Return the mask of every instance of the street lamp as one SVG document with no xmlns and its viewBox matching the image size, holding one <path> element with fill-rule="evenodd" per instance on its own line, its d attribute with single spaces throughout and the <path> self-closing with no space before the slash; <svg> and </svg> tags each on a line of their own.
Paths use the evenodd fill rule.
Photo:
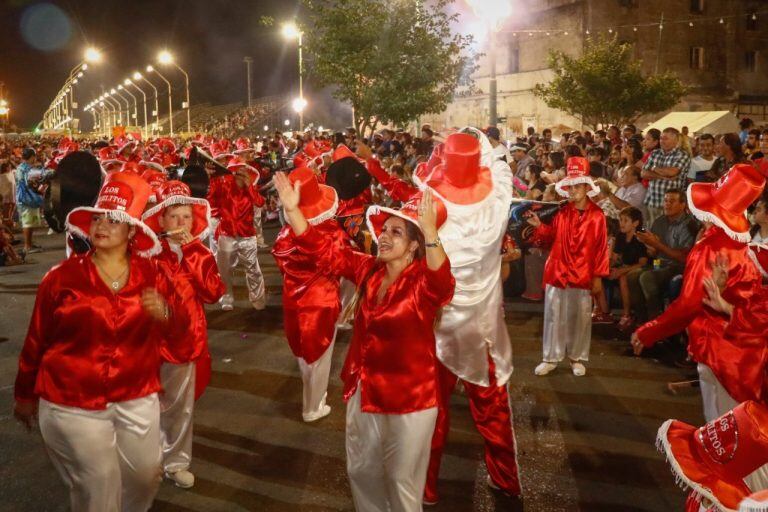
<svg viewBox="0 0 768 512">
<path fill-rule="evenodd" d="M 171 136 L 173 136 L 173 126 L 172 95 L 172 88 L 170 82 L 160 73 L 152 66 L 150 65 L 145 68 L 148 73 L 154 72 L 168 85 L 169 101 L 169 131 Z"/>
<path fill-rule="evenodd" d="M 498 31 L 504 19 L 512 14 L 512 8 L 509 0 L 466 0 L 478 18 L 483 21 L 486 26 L 489 33 L 488 55 L 490 70 L 489 97 L 489 126 L 496 126 L 498 121 L 497 106 L 496 50 L 497 44 L 496 40 Z"/>
<path fill-rule="evenodd" d="M 290 126 L 290 121 L 289 119 L 285 119 L 284 124 L 286 127 Z"/>
<path fill-rule="evenodd" d="M 264 125 L 263 128 L 263 129 L 265 132 L 268 131 L 269 128 L 268 125 Z"/>
<path fill-rule="evenodd" d="M 135 95 L 134 95 L 126 89 L 124 87 L 122 84 L 119 84 L 117 88 L 118 93 L 123 99 L 122 93 L 128 94 L 132 98 L 134 107 L 132 116 L 135 121 L 135 124 L 130 126 L 134 126 L 138 125 L 138 118 L 137 99 Z M 126 98 L 126 102 L 129 110 L 128 114 L 129 122 L 131 117 L 130 110 L 130 104 Z"/>
<path fill-rule="evenodd" d="M 98 63 L 102 61 L 103 56 L 101 51 L 94 47 L 90 47 L 85 50 L 84 57 L 85 62 Z"/>
<path fill-rule="evenodd" d="M 144 123 L 144 137 L 149 138 L 148 122 L 147 117 L 147 97 L 145 92 L 129 78 L 126 78 L 123 83 L 127 87 L 131 85 L 138 90 L 142 94 L 143 98 Z"/>
<path fill-rule="evenodd" d="M 304 101 L 303 88 L 303 34 L 296 24 L 291 22 L 283 25 L 282 29 L 282 33 L 285 38 L 289 40 L 297 39 L 298 45 L 298 56 L 299 78 L 299 98 L 304 102 L 304 106 L 306 106 L 306 102 Z M 297 111 L 299 114 L 299 121 L 300 125 L 298 129 L 303 130 L 303 106 L 301 111 Z"/>
<path fill-rule="evenodd" d="M 159 129 L 159 109 L 158 90 L 153 83 L 143 76 L 140 72 L 136 71 L 133 75 L 133 80 L 142 80 L 148 84 L 154 91 L 155 95 L 155 109 L 153 114 L 155 115 L 155 128 Z"/>
<path fill-rule="evenodd" d="M 189 88 L 189 77 L 186 71 L 183 70 L 175 61 L 172 54 L 166 50 L 162 50 L 158 56 L 158 62 L 165 65 L 172 64 L 185 76 L 186 99 L 186 103 L 181 106 L 187 110 L 187 131 L 191 133 L 191 110 Z"/>
</svg>

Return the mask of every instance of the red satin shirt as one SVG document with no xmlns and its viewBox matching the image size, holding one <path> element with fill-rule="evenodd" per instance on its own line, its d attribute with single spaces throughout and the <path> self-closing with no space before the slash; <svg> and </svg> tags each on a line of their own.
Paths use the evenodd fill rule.
<svg viewBox="0 0 768 512">
<path fill-rule="evenodd" d="M 551 251 L 545 265 L 543 280 L 544 285 L 550 285 L 560 288 L 577 288 L 591 290 L 593 277 L 606 277 L 609 273 L 609 259 L 605 216 L 600 208 L 589 200 L 585 209 L 581 212 L 570 202 L 556 214 L 551 224 L 541 224 L 534 232 L 532 239 L 534 245 L 545 247 L 551 246 Z"/>
<path fill-rule="evenodd" d="M 390 197 L 396 201 L 403 202 L 407 202 L 410 198 L 418 193 L 419 189 L 398 178 L 387 173 L 378 160 L 372 158 L 367 161 L 366 166 L 368 173 L 372 176 L 377 179 L 387 192 Z"/>
<path fill-rule="evenodd" d="M 128 282 L 115 295 L 99 276 L 89 254 L 74 255 L 49 271 L 41 281 L 27 335 L 20 357 L 14 397 L 20 401 L 32 401 L 41 398 L 57 404 L 95 410 L 105 409 L 107 404 L 140 398 L 160 390 L 159 372 L 162 352 L 172 362 L 181 364 L 190 360 L 194 346 L 183 337 L 184 327 L 189 323 L 191 315 L 155 261 L 135 256 L 130 257 Z M 154 288 L 166 297 L 172 313 L 169 322 L 155 321 L 144 311 L 141 300 L 142 290 Z"/>
<path fill-rule="evenodd" d="M 224 176 L 210 176 L 209 186 L 208 191 L 206 198 L 208 200 L 211 210 L 211 218 L 219 218 L 220 216 L 219 210 L 217 204 L 214 204 L 215 199 L 219 194 L 219 190 L 224 180 Z"/>
<path fill-rule="evenodd" d="M 365 292 L 355 318 L 353 335 L 342 372 L 345 401 L 355 393 L 357 386 L 361 386 L 361 407 L 364 412 L 394 414 L 404 414 L 437 406 L 437 363 L 434 325 L 438 310 L 450 302 L 455 286 L 448 259 L 437 271 L 429 270 L 424 260 L 418 260 L 408 266 L 388 288 L 380 303 L 376 297 L 387 270 L 375 257 L 355 251 L 347 246 L 339 247 L 332 244 L 311 226 L 302 236 L 296 238 L 298 247 L 309 255 L 315 257 L 319 268 L 331 268 L 360 287 L 364 282 Z"/>
<path fill-rule="evenodd" d="M 720 366 L 719 359 L 731 357 L 729 353 L 718 342 L 726 326 L 726 318 L 701 303 L 705 295 L 703 280 L 711 275 L 711 265 L 717 254 L 724 254 L 729 259 L 729 269 L 726 287 L 722 295 L 729 302 L 737 306 L 751 297 L 759 288 L 761 277 L 755 266 L 749 258 L 747 245 L 732 239 L 719 227 L 714 226 L 709 228 L 691 250 L 687 258 L 683 278 L 683 287 L 680 294 L 659 317 L 646 323 L 636 331 L 639 338 L 646 347 L 650 347 L 657 341 L 687 329 L 689 339 L 688 350 L 695 361 L 705 364 L 714 370 Z"/>
<path fill-rule="evenodd" d="M 262 207 L 265 203 L 264 198 L 259 194 L 254 185 L 241 188 L 237 185 L 234 175 L 225 175 L 215 187 L 213 193 L 208 196 L 212 207 L 217 209 L 220 221 L 217 231 L 217 238 L 221 235 L 235 238 L 256 236 L 253 206 Z"/>
<path fill-rule="evenodd" d="M 186 327 L 184 339 L 195 346 L 190 359 L 195 360 L 207 353 L 207 322 L 204 309 L 204 304 L 212 304 L 218 301 L 226 290 L 222 280 L 214 257 L 210 250 L 197 240 L 179 247 L 182 256 L 181 260 L 166 240 L 162 240 L 162 252 L 156 256 L 159 265 L 174 287 L 181 300 L 185 303 L 188 310 L 192 312 L 192 319 Z M 162 355 L 165 360 L 172 360 L 172 356 L 162 349 Z"/>
<path fill-rule="evenodd" d="M 318 267 L 315 257 L 300 251 L 296 246 L 295 236 L 290 226 L 286 225 L 281 230 L 273 246 L 272 253 L 283 276 L 283 313 L 286 336 L 294 356 L 302 358 L 308 363 L 313 363 L 323 355 L 333 339 L 336 323 L 341 309 L 339 297 L 339 276 L 329 268 Z M 350 244 L 349 238 L 339 227 L 338 223 L 334 218 L 313 226 L 319 235 L 328 238 L 330 243 L 341 247 Z"/>
<path fill-rule="evenodd" d="M 368 188 L 353 198 L 346 200 L 339 198 L 338 203 L 337 217 L 344 217 L 352 215 L 360 215 L 364 214 L 366 207 L 372 203 L 372 194 L 369 186 Z"/>
</svg>

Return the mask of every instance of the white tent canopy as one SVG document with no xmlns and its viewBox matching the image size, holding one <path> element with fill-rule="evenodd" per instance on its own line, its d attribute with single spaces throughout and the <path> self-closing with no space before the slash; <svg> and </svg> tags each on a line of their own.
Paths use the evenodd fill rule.
<svg viewBox="0 0 768 512">
<path fill-rule="evenodd" d="M 699 112 L 671 112 L 660 119 L 647 126 L 645 131 L 654 128 L 661 130 L 671 127 L 681 130 L 684 126 L 688 127 L 689 135 L 699 135 L 705 133 L 709 133 L 713 135 L 724 133 L 734 132 L 738 133 L 739 129 L 738 119 L 731 111 L 703 111 Z"/>
</svg>

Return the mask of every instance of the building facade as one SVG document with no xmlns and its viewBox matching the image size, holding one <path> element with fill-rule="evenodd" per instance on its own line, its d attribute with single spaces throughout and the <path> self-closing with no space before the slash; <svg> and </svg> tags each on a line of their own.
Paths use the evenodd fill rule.
<svg viewBox="0 0 768 512">
<path fill-rule="evenodd" d="M 580 121 L 558 110 L 551 109 L 532 94 L 534 85 L 549 81 L 553 75 L 547 64 L 549 50 L 559 50 L 578 56 L 589 36 L 615 34 L 620 40 L 631 44 L 646 73 L 673 71 L 691 90 L 674 109 L 688 111 L 729 110 L 739 117 L 751 117 L 757 124 L 768 123 L 768 2 L 757 0 L 513 0 L 516 8 L 495 35 L 495 51 L 499 126 L 509 134 L 523 132 L 528 125 L 536 128 L 551 127 L 557 132 L 581 127 Z M 490 41 L 486 39 L 478 48 L 481 53 L 472 87 L 459 89 L 444 113 L 421 118 L 438 128 L 468 125 L 485 126 L 489 120 Z M 479 39 L 486 34 L 474 34 Z M 651 117 L 662 117 L 663 112 Z"/>
</svg>

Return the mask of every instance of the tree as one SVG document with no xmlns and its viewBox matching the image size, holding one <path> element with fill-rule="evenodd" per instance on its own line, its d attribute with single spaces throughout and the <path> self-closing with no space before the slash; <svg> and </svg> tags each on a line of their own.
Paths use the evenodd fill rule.
<svg viewBox="0 0 768 512">
<path fill-rule="evenodd" d="M 333 97 L 352 104 L 358 133 L 376 128 L 379 122 L 403 125 L 425 114 L 442 112 L 474 61 L 467 50 L 472 37 L 454 34 L 451 28 L 458 15 L 448 15 L 446 9 L 454 0 L 432 0 L 427 9 L 418 1 L 368 0 L 303 0 L 308 14 L 308 30 L 304 31 L 305 45 L 309 55 L 311 79 L 321 86 L 334 86 Z"/>
<path fill-rule="evenodd" d="M 560 51 L 550 51 L 549 66 L 554 70 L 555 78 L 547 84 L 537 84 L 534 89 L 535 95 L 543 99 L 549 107 L 561 110 L 579 119 L 586 125 L 596 128 L 598 124 L 619 126 L 633 122 L 641 116 L 671 109 L 687 91 L 687 87 L 682 84 L 675 74 L 668 72 L 646 76 L 642 72 L 640 61 L 634 58 L 631 44 L 619 43 L 616 37 L 608 38 L 602 37 L 597 39 L 588 38 L 581 57 L 572 57 Z"/>
</svg>

